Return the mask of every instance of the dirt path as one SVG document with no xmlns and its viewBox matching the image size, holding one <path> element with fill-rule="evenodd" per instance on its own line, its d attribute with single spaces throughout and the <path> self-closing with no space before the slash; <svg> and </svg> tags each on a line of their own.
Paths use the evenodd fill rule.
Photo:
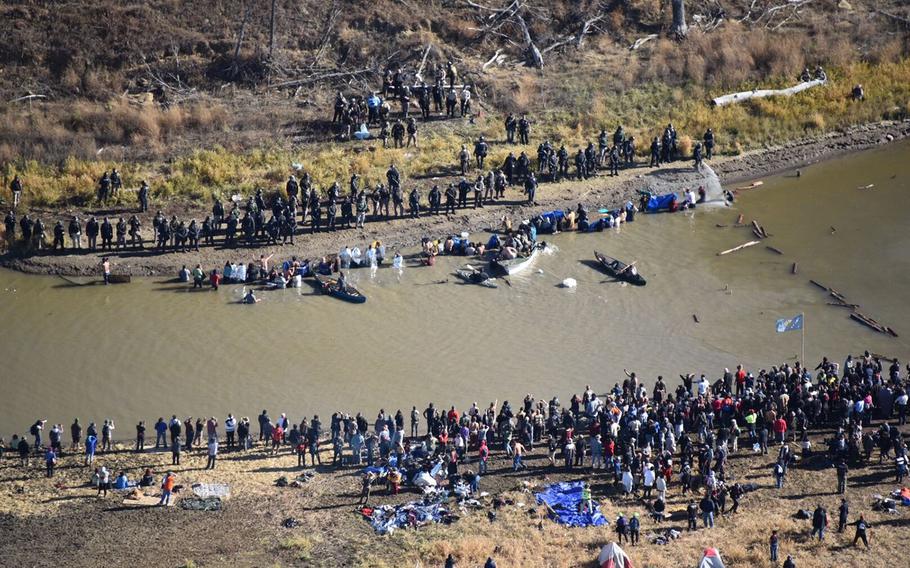
<svg viewBox="0 0 910 568">
<path fill-rule="evenodd" d="M 261 254 L 274 254 L 280 258 L 315 258 L 336 252 L 345 245 L 365 247 L 368 243 L 378 239 L 383 242 L 390 253 L 398 249 L 417 245 L 424 236 L 436 238 L 463 231 L 476 232 L 498 227 L 503 216 L 522 220 L 545 210 L 573 208 L 581 201 L 591 208 L 614 207 L 636 197 L 636 190 L 646 188 L 652 183 L 696 182 L 700 179 L 688 160 L 675 162 L 668 168 L 650 169 L 644 166 L 622 171 L 618 177 L 612 178 L 602 174 L 590 180 L 540 184 L 536 204 L 526 204 L 519 189 L 508 189 L 505 201 L 480 209 L 459 210 L 451 217 L 422 215 L 420 219 L 404 219 L 368 222 L 364 230 L 349 229 L 328 233 L 298 235 L 295 245 L 248 248 L 225 248 L 219 244 L 214 247 L 204 247 L 198 252 L 161 254 L 151 251 L 127 251 L 111 254 L 115 272 L 136 275 L 176 275 L 182 265 L 191 267 L 198 263 L 209 269 L 222 266 L 227 262 L 252 262 Z M 725 185 L 765 176 L 832 158 L 845 153 L 864 150 L 910 137 L 910 122 L 884 122 L 855 127 L 843 132 L 835 132 L 733 157 L 719 157 L 709 163 Z M 78 276 L 98 275 L 101 253 L 47 254 L 24 256 L 8 253 L 0 257 L 0 265 L 24 272 Z M 177 214 L 179 218 L 204 217 L 207 212 L 178 204 L 163 207 L 165 215 Z M 41 213 L 46 218 L 73 214 L 88 215 L 130 215 L 132 211 L 58 211 Z M 151 234 L 150 217 L 143 221 L 143 234 L 147 239 Z"/>
</svg>

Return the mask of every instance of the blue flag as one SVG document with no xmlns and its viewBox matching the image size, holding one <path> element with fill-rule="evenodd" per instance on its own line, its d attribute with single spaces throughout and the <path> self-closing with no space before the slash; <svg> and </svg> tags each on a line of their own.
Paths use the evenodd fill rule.
<svg viewBox="0 0 910 568">
<path fill-rule="evenodd" d="M 790 331 L 794 331 L 803 329 L 803 314 L 798 315 L 791 318 L 778 319 L 776 322 L 776 329 L 777 333 L 782 333 Z"/>
</svg>

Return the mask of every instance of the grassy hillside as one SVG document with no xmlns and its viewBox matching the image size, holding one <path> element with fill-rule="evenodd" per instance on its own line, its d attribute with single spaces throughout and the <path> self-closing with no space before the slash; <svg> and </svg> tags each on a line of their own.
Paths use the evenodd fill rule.
<svg viewBox="0 0 910 568">
<path fill-rule="evenodd" d="M 670 13 L 666 2 L 647 0 L 523 3 L 520 13 L 545 60 L 542 70 L 531 67 L 522 32 L 515 20 L 465 1 L 276 2 L 274 49 L 270 41 L 271 3 L 211 0 L 192 3 L 157 0 L 146 2 L 6 2 L 0 10 L 10 37 L 0 48 L 0 168 L 5 186 L 15 173 L 24 174 L 29 202 L 41 206 L 81 205 L 90 200 L 100 172 L 117 165 L 130 188 L 147 178 L 155 196 L 206 201 L 212 194 L 280 185 L 292 162 L 303 163 L 321 186 L 355 172 L 376 181 L 392 160 L 405 164 L 404 175 L 415 177 L 447 175 L 460 146 L 482 133 L 494 140 L 494 163 L 503 157 L 501 119 L 507 111 L 531 114 L 534 149 L 541 136 L 574 147 L 621 123 L 642 145 L 670 119 L 684 136 L 697 137 L 710 125 L 717 131 L 720 151 L 731 153 L 858 122 L 906 117 L 910 103 L 907 32 L 901 23 L 874 10 L 901 15 L 897 2 L 810 3 L 801 9 L 767 10 L 780 2 L 736 0 L 688 1 L 690 32 L 682 42 L 668 36 Z M 336 89 L 357 95 L 379 86 L 384 68 L 399 65 L 410 80 L 427 54 L 423 76 L 450 58 L 476 93 L 475 120 L 434 121 L 422 127 L 420 151 L 383 150 L 374 143 L 334 143 L 330 104 Z M 795 97 L 712 110 L 706 99 L 731 90 L 789 84 L 803 67 L 825 64 L 833 84 Z M 868 102 L 853 105 L 845 97 L 856 82 L 866 85 Z M 628 46 L 651 33 L 658 36 L 632 52 Z M 585 22 L 593 21 L 580 48 L 577 38 Z M 483 65 L 499 50 L 501 64 Z"/>
</svg>

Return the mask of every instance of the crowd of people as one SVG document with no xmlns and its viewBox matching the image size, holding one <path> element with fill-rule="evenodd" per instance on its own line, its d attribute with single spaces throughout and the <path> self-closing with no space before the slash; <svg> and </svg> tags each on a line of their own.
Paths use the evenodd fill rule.
<svg viewBox="0 0 910 568">
<path fill-rule="evenodd" d="M 667 499 L 672 492 L 689 501 L 686 510 L 689 530 L 713 527 L 718 516 L 738 513 L 743 496 L 758 488 L 729 467 L 729 457 L 743 450 L 773 456 L 772 470 L 779 490 L 791 468 L 807 464 L 833 470 L 832 485 L 841 496 L 846 493 L 848 470 L 891 461 L 897 484 L 907 475 L 907 447 L 902 429 L 907 423 L 909 384 L 897 359 L 887 366 L 867 352 L 861 357 L 848 356 L 842 366 L 825 358 L 813 369 L 786 363 L 752 374 L 741 365 L 718 374 L 716 379 L 690 374 L 680 375 L 680 384 L 673 389 L 660 376 L 650 389 L 632 372 L 601 395 L 589 386 L 563 405 L 557 397 L 538 399 L 528 393 L 518 404 L 492 402 L 484 408 L 475 403 L 462 413 L 453 405 L 378 412 L 371 422 L 363 413 L 334 412 L 325 426 L 318 415 L 293 419 L 286 413 L 275 416 L 264 410 L 253 420 L 228 414 L 222 425 L 217 418 L 158 418 L 149 432 L 144 421 L 137 422 L 134 451 L 171 450 L 173 466 L 179 465 L 182 452 L 206 451 L 210 470 L 215 468 L 223 440 L 225 451 L 249 452 L 258 443 L 269 455 L 294 454 L 299 467 L 311 467 L 363 467 L 361 503 L 368 503 L 373 486 L 384 484 L 395 493 L 403 486 L 424 484 L 428 478 L 441 485 L 465 481 L 475 494 L 483 477 L 494 474 L 491 462 L 502 459 L 512 471 L 561 469 L 612 482 L 614 498 L 641 501 L 655 524 L 667 519 Z M 25 468 L 36 453 L 42 453 L 49 478 L 64 452 L 84 455 L 84 466 L 94 467 L 96 455 L 112 451 L 114 420 L 104 420 L 100 428 L 92 421 L 85 429 L 77 418 L 69 428 L 69 444 L 65 442 L 63 424 L 52 425 L 45 441 L 46 420 L 37 420 L 28 428 L 30 437 L 17 435 L 1 446 L 16 453 Z M 813 535 L 823 540 L 828 512 L 821 502 L 813 515 Z M 624 518 L 614 526 L 621 540 L 632 537 L 639 518 Z M 823 448 L 814 449 L 810 433 L 834 430 Z M 856 523 L 858 539 L 868 545 L 868 522 L 861 515 Z M 839 532 L 847 526 L 849 510 L 845 496 L 839 505 Z M 109 474 L 97 469 L 94 479 L 102 491 L 107 489 Z M 534 454 L 542 457 L 534 467 L 525 460 Z M 154 436 L 155 448 L 145 448 L 148 435 Z"/>
</svg>

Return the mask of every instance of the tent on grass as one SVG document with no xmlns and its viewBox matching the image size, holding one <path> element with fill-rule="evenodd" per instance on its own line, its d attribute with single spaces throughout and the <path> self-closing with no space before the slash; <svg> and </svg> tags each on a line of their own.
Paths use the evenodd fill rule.
<svg viewBox="0 0 910 568">
<path fill-rule="evenodd" d="M 717 549 L 709 547 L 705 549 L 703 556 L 697 567 L 699 568 L 725 568 L 725 565 Z"/>
<path fill-rule="evenodd" d="M 630 559 L 617 543 L 611 542 L 603 546 L 598 556 L 598 563 L 601 568 L 634 568 Z"/>
</svg>

